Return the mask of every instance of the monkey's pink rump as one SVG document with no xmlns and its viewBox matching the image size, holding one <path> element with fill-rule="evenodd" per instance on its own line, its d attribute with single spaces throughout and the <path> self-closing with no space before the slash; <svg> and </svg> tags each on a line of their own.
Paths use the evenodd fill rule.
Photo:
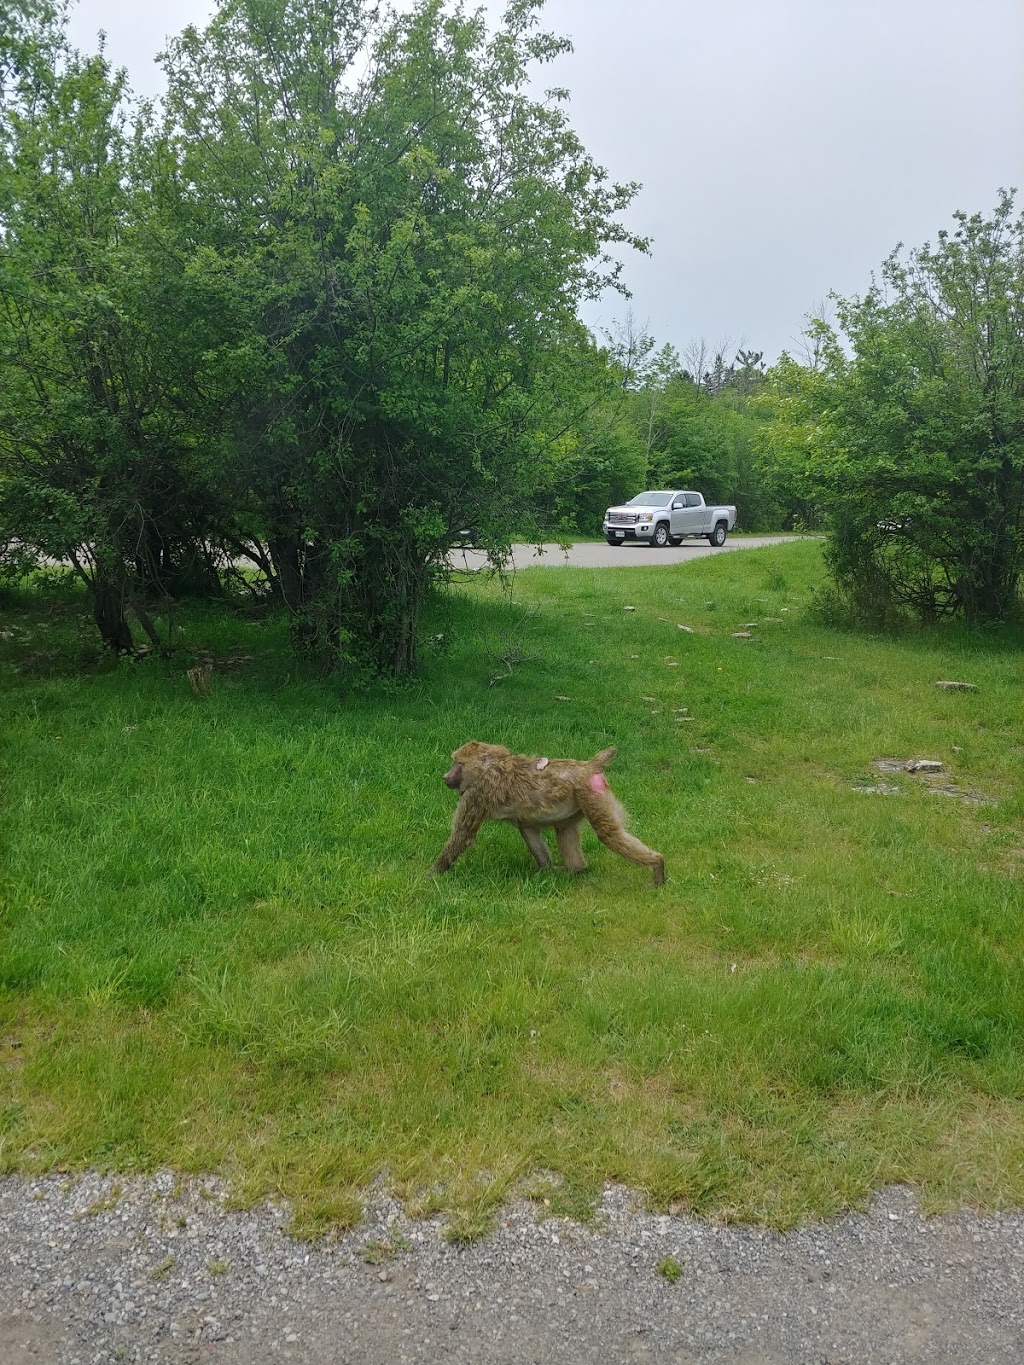
<svg viewBox="0 0 1024 1365">
<path fill-rule="evenodd" d="M 598 772 L 593 774 L 589 780 L 589 787 L 596 793 L 602 793 L 609 790 L 608 784 L 603 773 Z"/>
</svg>

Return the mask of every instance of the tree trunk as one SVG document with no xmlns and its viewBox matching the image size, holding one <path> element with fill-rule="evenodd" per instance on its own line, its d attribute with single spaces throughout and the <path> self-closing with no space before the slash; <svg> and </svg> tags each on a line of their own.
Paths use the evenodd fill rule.
<svg viewBox="0 0 1024 1365">
<path fill-rule="evenodd" d="M 308 644 L 326 650 L 336 666 L 363 669 L 394 677 L 411 675 L 418 665 L 418 628 L 423 603 L 433 571 L 413 541 L 400 543 L 382 538 L 365 541 L 351 558 L 309 575 L 305 622 Z"/>
<path fill-rule="evenodd" d="M 286 606 L 294 613 L 299 612 L 306 603 L 306 587 L 300 550 L 300 541 L 298 536 L 292 534 L 271 539 L 267 544 L 273 565 L 276 579 Z"/>
<path fill-rule="evenodd" d="M 126 616 L 127 600 L 123 581 L 112 581 L 108 578 L 98 575 L 93 590 L 93 616 L 104 645 L 118 654 L 134 653 L 134 639 Z"/>
<path fill-rule="evenodd" d="M 393 540 L 367 547 L 367 552 L 353 567 L 353 595 L 361 604 L 360 615 L 371 661 L 380 672 L 398 677 L 407 676 L 415 671 L 418 660 L 418 625 L 430 572 L 415 542 L 399 542 Z"/>
<path fill-rule="evenodd" d="M 1020 557 L 1015 540 L 1004 536 L 994 536 L 988 550 L 966 567 L 957 582 L 956 586 L 966 620 L 971 623 L 1007 621 L 1016 605 L 1021 566 Z"/>
<path fill-rule="evenodd" d="M 1014 610 L 1021 570 L 1023 528 L 1021 510 L 1024 494 L 1020 472 L 1006 456 L 984 481 L 976 478 L 970 491 L 969 511 L 977 510 L 966 527 L 959 559 L 959 574 L 955 588 L 968 622 L 999 622 L 1007 620 Z"/>
<path fill-rule="evenodd" d="M 160 595 L 169 592 L 169 582 L 175 571 L 169 550 L 153 520 L 140 514 L 141 524 L 134 560 L 137 580 L 147 592 Z"/>
</svg>

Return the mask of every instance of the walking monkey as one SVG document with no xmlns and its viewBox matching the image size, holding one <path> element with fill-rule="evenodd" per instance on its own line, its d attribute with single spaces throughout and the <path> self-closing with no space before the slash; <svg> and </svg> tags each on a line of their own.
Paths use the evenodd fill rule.
<svg viewBox="0 0 1024 1365">
<path fill-rule="evenodd" d="M 580 872 L 586 869 L 579 833 L 584 820 L 588 820 L 602 843 L 628 860 L 651 869 L 655 886 L 665 883 L 664 857 L 635 838 L 624 828 L 625 813 L 609 787 L 603 771 L 618 752 L 612 747 L 585 761 L 515 755 L 503 746 L 470 741 L 452 753 L 453 766 L 444 776 L 445 783 L 460 794 L 449 838 L 428 876 L 445 872 L 474 841 L 485 820 L 501 820 L 515 824 L 541 869 L 549 867 L 552 860 L 540 831 L 553 826 L 563 863 L 569 872 Z"/>
</svg>

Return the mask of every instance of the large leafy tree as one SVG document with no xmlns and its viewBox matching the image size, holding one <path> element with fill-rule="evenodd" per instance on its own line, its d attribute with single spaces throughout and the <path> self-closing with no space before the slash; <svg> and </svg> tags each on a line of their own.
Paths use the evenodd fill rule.
<svg viewBox="0 0 1024 1365">
<path fill-rule="evenodd" d="M 297 638 L 345 664 L 402 674 L 414 667 L 420 607 L 466 525 L 496 560 L 547 498 L 558 500 L 571 473 L 608 483 L 631 454 L 613 420 L 614 370 L 577 320 L 579 302 L 619 282 L 612 246 L 645 247 L 618 222 L 635 189 L 610 183 L 568 126 L 560 90 L 539 101 L 529 93 L 528 72 L 567 46 L 538 28 L 536 0 L 513 0 L 493 33 L 479 14 L 431 0 L 396 18 L 366 0 L 222 0 L 206 30 L 187 29 L 164 54 L 170 89 L 162 113 L 130 112 L 123 80 L 100 55 L 83 57 L 66 43 L 65 6 L 45 0 L 6 0 L 0 50 L 0 543 L 9 561 L 20 555 L 69 558 L 90 587 L 103 640 L 117 649 L 133 648 L 132 616 L 153 634 L 146 600 L 180 583 L 179 562 L 212 549 L 257 559 L 295 615 Z"/>
<path fill-rule="evenodd" d="M 658 447 L 655 464 L 658 480 L 668 486 L 693 486 L 700 489 L 709 501 L 753 501 L 750 480 L 752 451 L 759 425 L 759 419 L 750 413 L 742 396 L 729 394 L 727 388 L 712 396 L 685 376 L 679 376 L 669 384 L 660 414 Z M 746 525 L 752 525 L 754 506 L 744 507 Z"/>
<path fill-rule="evenodd" d="M 763 421 L 756 459 L 762 492 L 767 503 L 777 509 L 776 525 L 813 530 L 821 526 L 823 489 L 827 481 L 823 464 L 821 424 L 831 399 L 831 382 L 822 358 L 826 352 L 831 355 L 837 343 L 828 328 L 813 346 L 820 360 L 804 365 L 783 351 L 752 402 Z M 842 364 L 840 352 L 834 357 Z"/>
<path fill-rule="evenodd" d="M 757 457 L 763 419 L 744 388 L 725 379 L 714 393 L 679 369 L 677 354 L 669 347 L 655 354 L 652 370 L 629 393 L 629 408 L 636 435 L 645 452 L 647 469 L 644 481 L 650 486 L 698 488 L 709 501 L 736 503 L 742 524 L 750 530 L 775 524 L 777 508 L 763 497 Z"/>
<path fill-rule="evenodd" d="M 850 341 L 852 356 L 831 341 L 826 347 L 828 385 L 821 414 L 815 479 L 831 520 L 829 559 L 839 587 L 863 610 L 908 609 L 925 621 L 960 612 L 972 621 L 1006 619 L 1014 609 L 1024 557 L 1024 218 L 1014 216 L 1012 195 L 1004 192 L 991 216 L 956 214 L 954 231 L 939 233 L 936 245 L 889 257 L 882 268 L 881 280 L 862 297 L 838 301 L 837 316 Z"/>
<path fill-rule="evenodd" d="M 209 528 L 197 515 L 204 481 L 195 468 L 202 412 L 186 341 L 193 323 L 180 304 L 181 262 L 163 250 L 154 226 L 143 138 L 127 117 L 123 74 L 112 72 L 102 53 L 84 56 L 67 44 L 64 7 L 23 2 L 12 7 L 5 39 L 5 75 L 0 100 L 0 528 L 9 556 L 46 556 L 70 561 L 91 592 L 96 624 L 105 643 L 122 652 L 134 648 L 132 618 L 157 640 L 145 603 L 155 589 L 169 588 L 171 544 L 177 538 L 196 543 Z"/>
<path fill-rule="evenodd" d="M 611 355 L 620 372 L 627 418 L 643 456 L 643 470 L 637 470 L 635 458 L 628 466 L 635 493 L 643 485 L 692 486 L 701 490 L 709 500 L 735 502 L 742 524 L 750 530 L 778 526 L 784 514 L 777 501 L 766 489 L 762 456 L 764 413 L 755 398 L 766 382 L 762 353 L 741 349 L 730 365 L 721 346 L 711 358 L 707 343 L 700 339 L 686 347 L 688 369 L 672 345 L 658 346 L 649 332 L 628 313 L 621 325 L 606 334 Z"/>
<path fill-rule="evenodd" d="M 634 188 L 610 184 L 571 131 L 558 92 L 539 102 L 526 90 L 529 67 L 557 55 L 566 44 L 538 30 L 534 0 L 514 0 L 494 34 L 480 16 L 430 0 L 379 25 L 375 7 L 356 0 L 224 0 L 206 31 L 187 30 L 165 55 L 170 85 L 165 143 L 178 200 L 175 218 L 191 238 L 190 288 L 215 300 L 225 327 L 220 345 L 206 349 L 207 387 L 236 394 L 229 429 L 237 501 L 270 548 L 274 572 L 303 638 L 349 663 L 402 674 L 414 666 L 419 610 L 431 583 L 446 572 L 447 552 L 466 525 L 497 558 L 520 525 L 566 434 L 595 399 L 590 386 L 574 384 L 572 356 L 586 372 L 592 347 L 576 317 L 579 301 L 618 281 L 618 266 L 605 256 L 607 244 L 635 242 L 617 221 Z"/>
</svg>

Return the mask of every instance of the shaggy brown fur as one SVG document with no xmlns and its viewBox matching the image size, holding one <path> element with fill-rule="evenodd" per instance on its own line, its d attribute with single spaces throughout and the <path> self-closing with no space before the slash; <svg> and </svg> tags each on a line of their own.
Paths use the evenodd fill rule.
<svg viewBox="0 0 1024 1365">
<path fill-rule="evenodd" d="M 618 751 L 612 747 L 585 761 L 544 759 L 537 756 L 514 755 L 502 746 L 471 741 L 452 753 L 453 765 L 443 780 L 460 794 L 450 837 L 430 873 L 444 873 L 473 842 L 485 820 L 500 820 L 515 823 L 540 868 L 550 867 L 551 859 L 541 831 L 553 826 L 564 865 L 571 873 L 586 870 L 580 840 L 582 821 L 588 820 L 602 843 L 628 860 L 651 869 L 656 886 L 665 882 L 664 857 L 644 845 L 625 830 L 625 814 L 602 774 Z"/>
</svg>

